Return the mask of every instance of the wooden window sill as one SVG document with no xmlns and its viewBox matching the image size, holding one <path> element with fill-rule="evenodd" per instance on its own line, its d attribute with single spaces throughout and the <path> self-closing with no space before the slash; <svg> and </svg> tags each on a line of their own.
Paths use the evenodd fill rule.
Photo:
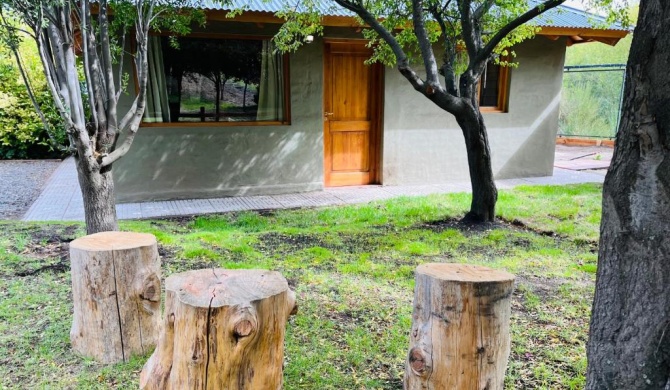
<svg viewBox="0 0 670 390">
<path fill-rule="evenodd" d="M 145 122 L 141 123 L 140 127 L 161 127 L 165 128 L 172 127 L 244 127 L 252 127 L 275 126 L 289 126 L 291 123 L 287 121 L 264 121 L 262 122 L 148 122 L 150 123 Z"/>
<path fill-rule="evenodd" d="M 507 111 L 497 107 L 480 107 L 480 112 L 483 113 L 507 113 Z"/>
</svg>

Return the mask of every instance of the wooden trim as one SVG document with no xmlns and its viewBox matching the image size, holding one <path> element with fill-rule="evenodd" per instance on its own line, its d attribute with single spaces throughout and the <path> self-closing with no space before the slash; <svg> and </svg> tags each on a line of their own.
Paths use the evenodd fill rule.
<svg viewBox="0 0 670 390">
<path fill-rule="evenodd" d="M 331 124 L 330 128 L 333 130 L 345 132 L 349 131 L 353 132 L 364 131 L 370 131 L 372 125 L 367 121 L 340 121 L 334 124 Z"/>
<path fill-rule="evenodd" d="M 597 29 L 585 28 L 552 27 L 541 27 L 541 29 L 537 35 L 550 36 L 583 36 L 605 38 L 623 38 L 630 33 L 626 30 Z"/>
<path fill-rule="evenodd" d="M 222 40 L 226 39 L 231 40 L 271 40 L 273 37 L 273 35 L 257 35 L 239 34 L 211 32 L 193 32 L 186 35 L 179 35 L 175 37 L 180 38 L 191 38 L 214 39 L 218 39 Z M 175 34 L 169 32 L 163 31 L 152 31 L 148 34 L 151 36 L 175 36 Z"/>
<path fill-rule="evenodd" d="M 582 138 L 574 137 L 560 137 L 556 138 L 556 144 L 570 146 L 599 146 L 614 147 L 615 143 L 615 140 L 593 139 Z"/>
<path fill-rule="evenodd" d="M 323 90 L 323 117 L 322 121 L 323 131 L 323 143 L 324 151 L 323 160 L 324 186 L 330 186 L 331 184 L 332 160 L 328 157 L 332 155 L 332 147 L 328 133 L 330 124 L 328 122 L 327 113 L 332 111 L 331 102 L 332 90 L 331 75 L 332 69 L 330 50 L 330 42 L 326 39 L 323 46 Z"/>
<path fill-rule="evenodd" d="M 496 106 L 480 106 L 479 108 L 481 113 L 504 113 L 508 112 L 509 100 L 509 92 L 511 80 L 510 66 L 505 66 L 495 65 L 499 68 L 498 83 L 498 97 Z M 481 93 L 481 79 L 478 88 L 478 100 Z"/>
<path fill-rule="evenodd" d="M 227 21 L 253 23 L 281 24 L 285 23 L 285 19 L 278 17 L 273 12 L 253 11 L 245 11 L 234 17 L 227 17 L 229 10 L 207 10 L 205 12 L 207 20 L 212 21 Z M 343 16 L 321 16 L 322 26 L 337 27 L 362 27 L 355 17 Z"/>
<path fill-rule="evenodd" d="M 149 128 L 153 127 L 158 128 L 192 127 L 241 127 L 248 126 L 248 127 L 255 126 L 285 126 L 290 125 L 290 122 L 284 121 L 254 121 L 240 122 L 222 121 L 216 122 L 212 121 L 210 122 L 142 122 L 140 126 Z"/>
<path fill-rule="evenodd" d="M 250 127 L 263 126 L 287 126 L 291 125 L 290 61 L 288 52 L 282 55 L 283 66 L 284 100 L 284 121 L 253 121 L 237 122 L 227 121 L 195 122 L 140 122 L 140 127 L 241 127 L 246 126 Z M 210 33 L 196 32 L 180 37 L 191 38 L 216 39 L 261 40 L 269 40 L 273 36 L 257 35 L 240 35 L 225 33 Z M 136 96 L 139 92 L 137 74 L 137 69 L 133 60 L 133 69 L 135 90 Z M 168 36 L 173 34 L 152 31 L 148 34 L 151 36 Z M 131 41 L 131 47 L 135 47 L 134 37 Z"/>
<path fill-rule="evenodd" d="M 374 116 L 372 123 L 374 127 L 373 135 L 370 142 L 374 142 L 373 154 L 370 157 L 373 164 L 373 170 L 371 176 L 374 183 L 383 184 L 383 176 L 382 172 L 383 162 L 383 123 L 385 90 L 384 77 L 385 67 L 380 64 L 374 64 L 378 67 L 374 79 L 373 90 L 376 94 L 377 98 L 373 100 L 373 106 L 371 109 Z"/>
</svg>

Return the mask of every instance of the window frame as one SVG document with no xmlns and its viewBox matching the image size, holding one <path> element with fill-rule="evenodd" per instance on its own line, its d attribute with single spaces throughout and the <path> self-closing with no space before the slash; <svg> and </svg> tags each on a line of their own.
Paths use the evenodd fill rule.
<svg viewBox="0 0 670 390">
<path fill-rule="evenodd" d="M 141 121 L 139 126 L 148 128 L 157 127 L 246 127 L 281 126 L 291 126 L 291 109 L 290 105 L 291 101 L 290 86 L 290 67 L 289 54 L 285 52 L 282 56 L 283 65 L 284 101 L 284 120 L 280 121 L 239 121 L 235 122 L 231 121 L 191 122 L 147 122 Z M 222 40 L 228 39 L 243 40 L 270 40 L 273 36 L 261 35 L 243 35 L 220 33 L 195 32 L 182 36 L 186 38 L 221 39 Z M 134 78 L 136 95 L 139 93 L 139 87 L 136 68 L 133 61 Z M 170 33 L 162 32 L 150 32 L 149 36 L 170 36 Z M 135 52 L 136 44 L 134 38 L 132 42 L 134 52 Z"/>
<path fill-rule="evenodd" d="M 499 68 L 498 83 L 498 93 L 497 104 L 494 106 L 479 106 L 480 112 L 485 113 L 508 113 L 509 107 L 510 71 L 509 66 L 494 65 Z M 477 99 L 479 99 L 482 89 L 481 78 L 478 84 Z"/>
</svg>

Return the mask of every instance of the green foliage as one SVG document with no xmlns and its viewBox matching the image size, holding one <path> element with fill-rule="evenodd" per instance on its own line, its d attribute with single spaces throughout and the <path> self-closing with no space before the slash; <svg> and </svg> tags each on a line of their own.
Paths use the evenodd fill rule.
<svg viewBox="0 0 670 390">
<path fill-rule="evenodd" d="M 302 0 L 297 8 L 288 4 L 281 10 L 276 15 L 285 20 L 280 29 L 273 39 L 275 45 L 280 52 L 291 52 L 295 51 L 305 43 L 307 36 L 323 35 L 323 27 L 321 24 L 321 17 L 316 10 L 317 3 L 313 0 Z"/>
<path fill-rule="evenodd" d="M 34 109 L 14 58 L 9 49 L 4 45 L 0 50 L 0 159 L 30 159 L 60 157 L 63 152 L 50 143 L 48 133 Z M 38 103 L 42 109 L 50 125 L 57 144 L 62 145 L 67 144 L 67 138 L 58 113 L 47 90 L 45 77 L 40 68 L 40 62 L 35 45 L 28 41 L 23 41 L 18 46 L 19 50 Z"/>
<path fill-rule="evenodd" d="M 590 136 L 601 138 L 615 138 L 625 71 L 593 71 L 564 74 L 559 121 L 559 135 Z M 565 66 L 616 64 L 626 64 L 632 40 L 632 35 L 628 35 L 613 46 L 602 43 L 592 43 L 573 45 L 566 50 Z M 627 10 L 627 21 L 636 22 L 639 6 L 635 5 Z"/>
<path fill-rule="evenodd" d="M 619 107 L 620 95 L 623 79 L 623 72 L 595 72 L 565 73 L 564 78 L 559 117 L 559 134 L 567 136 L 593 136 L 601 138 L 611 138 L 615 137 Z"/>
</svg>

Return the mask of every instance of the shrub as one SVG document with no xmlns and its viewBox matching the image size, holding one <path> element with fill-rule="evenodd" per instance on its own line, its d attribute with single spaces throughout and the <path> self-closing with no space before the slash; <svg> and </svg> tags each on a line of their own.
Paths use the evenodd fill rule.
<svg viewBox="0 0 670 390">
<path fill-rule="evenodd" d="M 0 51 L 0 159 L 29 159 L 62 157 L 63 151 L 51 144 L 48 134 L 34 108 L 13 57 L 9 49 L 2 47 Z M 37 100 L 51 126 L 52 133 L 58 145 L 66 145 L 67 138 L 59 115 L 53 103 L 51 95 L 47 90 L 46 79 L 40 68 L 41 64 L 36 49 L 27 42 L 23 42 L 20 46 L 20 51 Z"/>
</svg>

